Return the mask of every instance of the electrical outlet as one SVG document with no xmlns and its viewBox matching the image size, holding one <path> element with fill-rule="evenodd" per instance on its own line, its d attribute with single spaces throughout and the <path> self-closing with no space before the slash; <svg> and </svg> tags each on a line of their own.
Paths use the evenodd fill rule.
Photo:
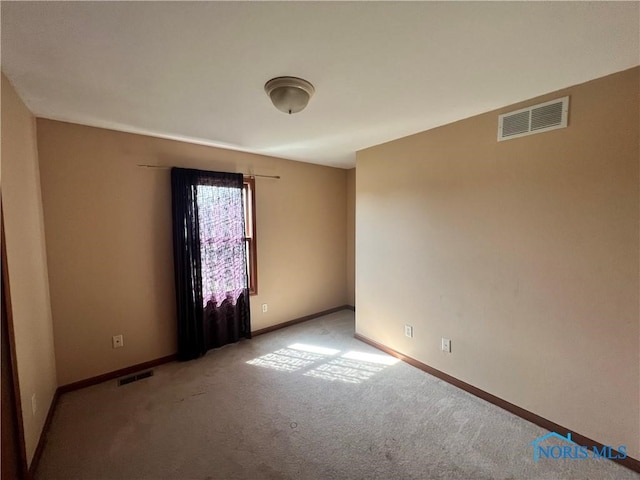
<svg viewBox="0 0 640 480">
<path fill-rule="evenodd" d="M 36 399 L 36 395 L 37 394 L 33 393 L 31 399 L 32 415 L 35 416 L 37 411 L 37 404 Z"/>
<path fill-rule="evenodd" d="M 441 347 L 442 351 L 449 353 L 451 353 L 451 340 L 446 338 L 442 337 L 441 343 Z"/>
<path fill-rule="evenodd" d="M 112 341 L 113 348 L 119 348 L 124 346 L 123 341 L 123 335 L 121 334 L 119 335 L 113 336 Z"/>
<path fill-rule="evenodd" d="M 263 305 L 262 303 L 262 312 L 265 313 L 268 311 L 268 304 L 264 303 Z"/>
<path fill-rule="evenodd" d="M 405 334 L 406 337 L 413 338 L 413 327 L 410 325 L 406 324 L 404 328 Z"/>
</svg>

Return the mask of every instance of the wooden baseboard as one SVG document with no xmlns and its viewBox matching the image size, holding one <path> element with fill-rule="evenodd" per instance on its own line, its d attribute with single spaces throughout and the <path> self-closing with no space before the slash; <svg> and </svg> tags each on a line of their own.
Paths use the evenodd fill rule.
<svg viewBox="0 0 640 480">
<path fill-rule="evenodd" d="M 61 389 L 57 388 L 52 399 L 38 442 L 28 470 L 28 478 L 31 479 L 35 477 L 35 472 L 39 463 L 47 438 L 50 427 L 59 398 Z"/>
<path fill-rule="evenodd" d="M 355 311 L 355 306 L 349 305 L 345 305 L 345 309 L 352 310 L 350 311 Z"/>
<path fill-rule="evenodd" d="M 344 305 L 336 307 L 330 309 L 305 316 L 288 321 L 275 325 L 257 330 L 252 332 L 252 337 L 253 337 L 267 333 L 287 327 L 293 325 L 311 320 L 316 318 L 343 310 L 348 309 L 353 309 L 355 308 L 348 305 Z"/>
<path fill-rule="evenodd" d="M 487 392 L 412 358 L 400 353 L 389 347 L 356 333 L 355 338 L 403 361 L 421 370 L 484 400 L 512 413 L 547 430 L 556 432 L 564 436 L 571 432 L 572 438 L 578 445 L 595 446 L 600 450 L 604 445 L 596 441 L 529 411 Z M 628 456 L 623 459 L 611 459 L 611 460 L 639 473 L 640 471 L 640 460 Z"/>
<path fill-rule="evenodd" d="M 86 379 L 61 386 L 58 389 L 59 393 L 62 394 L 111 380 L 143 370 L 155 367 L 173 361 L 177 360 L 177 354 L 174 354 L 156 359 L 127 367 L 100 375 Z"/>
</svg>

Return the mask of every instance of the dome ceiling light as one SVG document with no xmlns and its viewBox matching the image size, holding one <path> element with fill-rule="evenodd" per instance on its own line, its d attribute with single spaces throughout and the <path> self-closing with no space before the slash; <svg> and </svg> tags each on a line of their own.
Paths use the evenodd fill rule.
<svg viewBox="0 0 640 480">
<path fill-rule="evenodd" d="M 315 89 L 311 83 L 301 78 L 284 76 L 274 78 L 268 81 L 264 87 L 267 94 L 276 108 L 282 112 L 290 114 L 299 112 L 304 109 L 315 92 Z"/>
</svg>

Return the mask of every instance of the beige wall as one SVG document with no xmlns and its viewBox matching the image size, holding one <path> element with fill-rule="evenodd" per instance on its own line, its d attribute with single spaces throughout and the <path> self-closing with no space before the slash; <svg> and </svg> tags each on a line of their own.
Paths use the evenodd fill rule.
<svg viewBox="0 0 640 480">
<path fill-rule="evenodd" d="M 639 71 L 638 67 L 519 104 L 358 152 L 356 194 L 357 332 L 517 405 L 596 440 L 615 446 L 626 443 L 630 455 L 640 459 L 639 244 Z M 569 128 L 497 143 L 497 114 L 566 95 L 571 97 Z M 452 354 L 440 352 L 441 336 L 452 339 Z M 414 324 L 415 337 L 411 340 L 403 335 L 403 324 Z"/>
<path fill-rule="evenodd" d="M 58 377 L 61 385 L 174 353 L 176 349 L 175 307 L 171 227 L 170 171 L 140 168 L 136 164 L 151 164 L 282 176 L 280 180 L 257 178 L 256 183 L 258 266 L 258 295 L 251 298 L 252 329 L 256 330 L 346 303 L 346 171 L 338 169 L 54 121 L 38 119 L 38 136 L 50 276 Z M 113 349 L 110 339 L 117 334 L 124 334 L 124 348 Z M 268 303 L 268 313 L 262 313 L 262 303 Z"/>
<path fill-rule="evenodd" d="M 349 306 L 355 306 L 355 198 L 355 185 L 356 169 L 354 168 L 347 171 L 347 224 L 347 232 L 346 230 L 347 242 L 346 260 L 347 268 L 347 297 Z"/>
<path fill-rule="evenodd" d="M 2 206 L 4 215 L 7 257 L 15 340 L 18 379 L 20 387 L 27 459 L 30 464 L 57 386 L 45 240 L 36 139 L 35 120 L 4 75 L 2 73 L 1 108 Z M 32 395 L 36 399 L 36 412 L 32 413 Z"/>
</svg>

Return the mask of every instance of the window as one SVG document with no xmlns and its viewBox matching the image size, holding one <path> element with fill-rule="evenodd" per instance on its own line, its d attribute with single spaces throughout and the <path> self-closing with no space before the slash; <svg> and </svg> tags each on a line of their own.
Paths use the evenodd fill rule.
<svg viewBox="0 0 640 480">
<path fill-rule="evenodd" d="M 245 230 L 246 234 L 245 241 L 248 264 L 249 286 L 250 294 L 253 295 L 257 294 L 257 257 L 255 219 L 255 179 L 252 177 L 245 177 L 243 187 L 243 198 L 245 217 Z"/>
</svg>

